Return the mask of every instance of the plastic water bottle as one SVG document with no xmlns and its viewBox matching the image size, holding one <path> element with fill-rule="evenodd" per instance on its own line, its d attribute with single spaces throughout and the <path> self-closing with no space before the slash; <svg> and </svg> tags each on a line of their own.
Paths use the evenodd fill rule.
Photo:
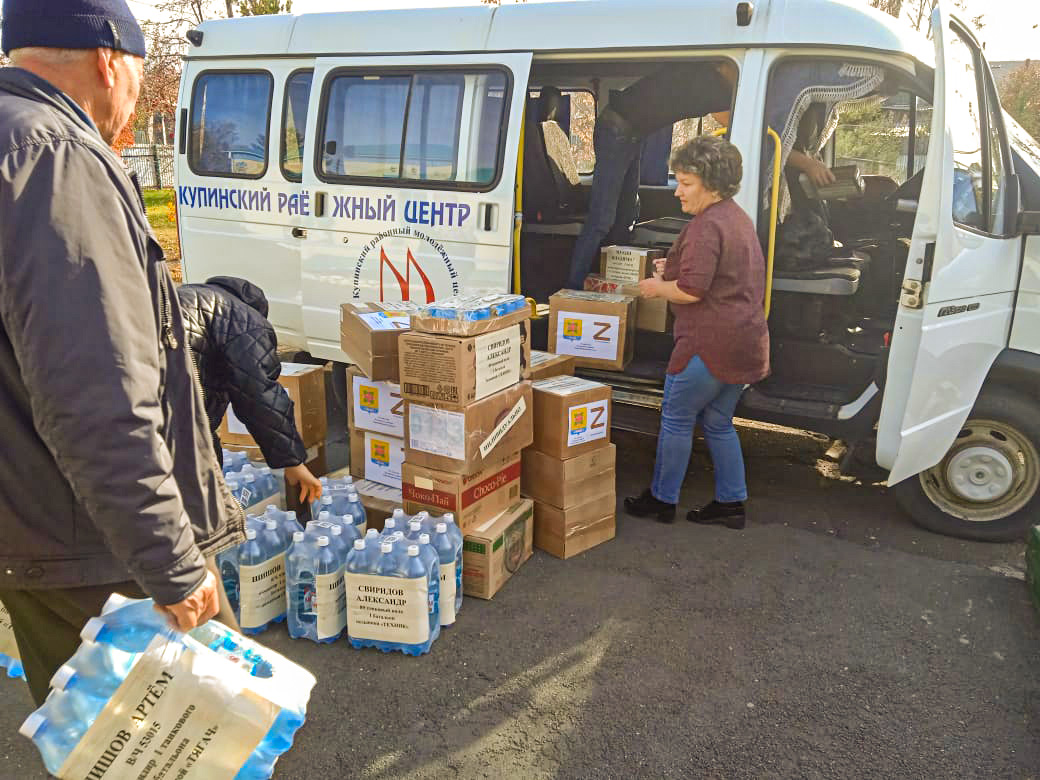
<svg viewBox="0 0 1040 780">
<path fill-rule="evenodd" d="M 291 533 L 277 518 L 268 515 L 264 517 L 264 524 L 263 529 L 258 535 L 266 550 L 273 555 L 280 555 L 286 552 L 291 541 Z"/>
<path fill-rule="evenodd" d="M 273 474 L 271 469 L 265 465 L 259 469 L 260 475 L 259 479 L 262 485 L 265 499 L 279 494 L 281 490 L 278 482 Z"/>
<path fill-rule="evenodd" d="M 320 513 L 324 511 L 332 513 L 332 497 L 326 493 L 317 501 L 311 503 L 311 508 L 312 520 L 318 519 Z"/>
<path fill-rule="evenodd" d="M 447 524 L 443 522 L 437 522 L 431 543 L 438 556 L 438 563 L 440 578 L 440 625 L 444 627 L 453 625 L 456 618 L 456 613 L 461 604 L 462 594 L 456 591 L 456 578 L 457 556 L 456 546 L 447 529 Z"/>
<path fill-rule="evenodd" d="M 123 681 L 136 660 L 137 655 L 124 652 L 115 647 L 91 641 L 83 641 L 70 659 L 57 670 L 50 683 L 51 687 L 61 690 L 76 690 L 107 701 Z"/>
<path fill-rule="evenodd" d="M 328 643 L 337 640 L 342 634 L 346 624 L 346 610 L 343 571 L 343 559 L 330 547 L 330 536 L 318 536 L 314 567 L 315 575 L 315 600 L 316 630 L 314 638 L 318 643 Z"/>
<path fill-rule="evenodd" d="M 289 636 L 295 639 L 316 637 L 316 628 L 314 564 L 316 545 L 307 539 L 304 531 L 294 532 L 293 541 L 286 559 L 287 581 L 287 619 Z"/>
<path fill-rule="evenodd" d="M 336 555 L 342 564 L 344 562 L 353 540 L 349 544 L 342 534 L 342 527 L 325 519 L 309 522 L 305 533 L 317 543 L 317 539 L 321 536 L 327 536 L 329 540 L 329 547 Z"/>
<path fill-rule="evenodd" d="M 384 526 L 379 538 L 386 539 L 394 535 L 397 530 L 397 520 L 392 516 L 384 520 Z"/>
<path fill-rule="evenodd" d="M 0 669 L 6 669 L 7 676 L 11 678 L 24 678 L 24 669 L 19 659 L 14 658 L 0 652 Z"/>
<path fill-rule="evenodd" d="M 219 655 L 237 665 L 255 678 L 271 678 L 274 673 L 272 664 L 257 650 L 242 643 L 233 631 L 217 623 L 209 622 L 190 631 L 191 637 Z"/>
<path fill-rule="evenodd" d="M 290 510 L 285 512 L 284 523 L 291 535 L 297 532 L 303 532 L 304 528 L 300 523 L 297 517 L 297 512 Z"/>
<path fill-rule="evenodd" d="M 347 494 L 348 501 L 345 514 L 348 514 L 353 517 L 355 526 L 362 535 L 367 531 L 367 513 L 356 491 L 352 490 Z"/>
<path fill-rule="evenodd" d="M 240 503 L 244 507 L 248 507 L 260 500 L 255 475 L 252 473 L 244 473 L 240 480 L 240 489 L 237 497 Z M 242 471 L 245 472 L 245 467 Z"/>
<path fill-rule="evenodd" d="M 340 515 L 347 514 L 349 505 L 349 494 L 353 492 L 353 487 L 342 483 L 334 483 L 329 486 L 328 495 L 331 500 L 331 507 L 329 511 L 334 514 Z"/>
<path fill-rule="evenodd" d="M 224 471 L 225 475 L 238 472 L 247 464 L 248 460 L 247 456 L 244 452 L 231 451 L 224 449 L 223 454 Z"/>
<path fill-rule="evenodd" d="M 454 542 L 456 546 L 456 614 L 461 609 L 463 597 L 463 558 L 464 536 L 461 530 L 455 523 L 454 513 L 445 513 L 440 519 L 441 522 L 445 523 L 447 532 Z"/>
<path fill-rule="evenodd" d="M 127 653 L 140 653 L 145 651 L 152 640 L 158 635 L 163 635 L 171 639 L 175 637 L 175 633 L 166 622 L 163 616 L 154 609 L 152 599 L 135 600 L 114 611 L 89 619 L 79 635 L 85 640 L 109 644 Z"/>
<path fill-rule="evenodd" d="M 285 575 L 285 549 L 277 521 L 267 517 L 259 534 L 254 528 L 246 528 L 246 541 L 239 549 L 240 602 L 240 620 L 243 634 L 257 634 L 267 629 L 270 624 L 284 621 L 286 613 L 286 605 L 281 584 L 272 600 L 271 589 L 273 584 L 283 582 Z M 264 612 L 262 617 L 255 611 L 262 608 Z"/>
<path fill-rule="evenodd" d="M 436 635 L 432 632 L 435 625 L 439 635 L 439 616 L 436 610 L 439 576 L 439 570 L 434 571 L 425 563 L 420 555 L 420 545 L 412 544 L 407 547 L 406 557 L 398 575 L 408 579 L 424 579 L 428 582 L 429 620 L 430 633 L 426 641 L 418 644 L 401 644 L 398 648 L 407 655 L 417 656 L 429 652 Z"/>
<path fill-rule="evenodd" d="M 423 525 L 421 521 L 414 516 L 408 523 L 405 538 L 409 540 L 412 543 L 417 543 L 421 534 L 423 533 Z"/>
<path fill-rule="evenodd" d="M 440 568 L 439 555 L 432 545 L 430 535 L 424 532 L 420 534 L 418 539 L 420 556 L 429 572 L 429 581 L 428 590 L 430 621 L 430 635 L 434 641 L 439 635 L 441 623 L 440 616 Z"/>
<path fill-rule="evenodd" d="M 52 775 L 57 774 L 71 752 L 77 745 L 89 726 L 89 723 L 67 722 L 59 711 L 63 703 L 63 692 L 53 692 L 40 710 L 29 715 L 18 730 L 20 734 L 32 740 L 39 751 L 45 766 Z"/>
</svg>

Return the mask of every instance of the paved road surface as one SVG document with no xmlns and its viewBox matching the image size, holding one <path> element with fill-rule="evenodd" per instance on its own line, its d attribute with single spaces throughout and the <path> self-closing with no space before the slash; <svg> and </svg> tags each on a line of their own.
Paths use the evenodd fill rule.
<svg viewBox="0 0 1040 780">
<path fill-rule="evenodd" d="M 467 599 L 458 623 L 421 660 L 288 640 L 283 627 L 264 636 L 267 643 L 307 665 L 319 678 L 308 722 L 276 776 L 287 778 L 362 778 L 809 777 L 1036 777 L 1040 769 L 1040 617 L 1031 608 L 1021 575 L 1024 566 L 1022 545 L 982 545 L 935 536 L 912 527 L 876 484 L 837 478 L 824 442 L 809 435 L 760 427 L 743 431 L 754 504 L 754 524 L 742 533 L 681 522 L 669 527 L 620 516 L 617 540 L 566 562 L 538 552 L 491 603 Z M 22 686 L 0 679 L 0 778 L 43 778 L 31 745 L 13 733 L 30 706 Z M 652 464 L 652 441 L 622 434 L 619 497 L 642 489 Z M 711 493 L 707 459 L 700 441 L 683 500 L 691 506 Z"/>
</svg>

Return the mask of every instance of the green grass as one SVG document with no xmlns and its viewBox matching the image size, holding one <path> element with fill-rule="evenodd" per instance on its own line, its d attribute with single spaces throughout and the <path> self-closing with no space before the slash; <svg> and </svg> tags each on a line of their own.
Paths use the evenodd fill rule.
<svg viewBox="0 0 1040 780">
<path fill-rule="evenodd" d="M 154 229 L 175 227 L 175 221 L 170 218 L 169 205 L 173 202 L 174 194 L 173 189 L 161 189 L 159 190 L 144 190 L 143 194 L 147 215 L 150 223 Z"/>
</svg>

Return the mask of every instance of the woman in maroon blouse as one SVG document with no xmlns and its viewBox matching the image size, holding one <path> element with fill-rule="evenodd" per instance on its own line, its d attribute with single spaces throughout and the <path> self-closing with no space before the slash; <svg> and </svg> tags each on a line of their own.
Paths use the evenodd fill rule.
<svg viewBox="0 0 1040 780">
<path fill-rule="evenodd" d="M 674 347 L 667 370 L 653 484 L 641 496 L 625 499 L 627 512 L 673 523 L 680 490 L 689 462 L 695 425 L 700 422 L 715 468 L 715 500 L 703 508 L 691 511 L 686 518 L 697 523 L 722 523 L 731 528 L 745 527 L 746 480 L 740 443 L 733 425 L 733 414 L 744 387 L 768 376 L 769 337 L 764 314 L 765 262 L 752 220 L 731 198 L 739 190 L 742 174 L 742 158 L 736 147 L 721 138 L 702 135 L 675 151 L 671 163 L 677 179 L 676 194 L 685 213 L 694 215 L 671 248 L 660 272 L 640 283 L 641 297 L 668 299 L 674 314 Z"/>
</svg>

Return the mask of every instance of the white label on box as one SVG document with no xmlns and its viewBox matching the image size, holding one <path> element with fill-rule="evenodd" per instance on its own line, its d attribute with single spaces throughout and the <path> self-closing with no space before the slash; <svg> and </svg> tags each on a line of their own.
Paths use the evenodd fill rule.
<svg viewBox="0 0 1040 780">
<path fill-rule="evenodd" d="M 480 444 L 480 450 L 482 458 L 486 459 L 495 446 L 499 443 L 513 426 L 521 419 L 527 408 L 525 398 L 521 397 L 510 411 L 495 428 L 487 438 Z"/>
<path fill-rule="evenodd" d="M 644 261 L 646 250 L 616 246 L 605 249 L 606 259 L 604 276 L 606 281 L 624 284 L 638 283 L 642 277 Z"/>
<path fill-rule="evenodd" d="M 516 384 L 520 378 L 520 364 L 521 350 L 520 325 L 515 325 L 508 328 L 474 337 L 474 352 L 476 372 L 475 400 L 479 400 Z"/>
<path fill-rule="evenodd" d="M 268 506 L 274 506 L 280 509 L 282 508 L 282 493 L 280 492 L 267 498 L 244 507 L 245 513 L 255 515 L 262 514 Z"/>
<path fill-rule="evenodd" d="M 400 395 L 400 385 L 383 381 L 375 381 L 359 376 L 353 376 L 352 398 L 353 414 L 355 427 L 380 433 L 403 439 L 404 431 L 404 403 Z"/>
<path fill-rule="evenodd" d="M 362 479 L 355 482 L 355 487 L 360 497 L 388 502 L 400 505 L 403 501 L 401 489 L 392 487 Z"/>
<path fill-rule="evenodd" d="M 362 313 L 357 315 L 372 331 L 398 330 L 406 330 L 410 329 L 410 316 L 405 313 L 388 313 L 380 311 L 381 312 Z"/>
<path fill-rule="evenodd" d="M 439 602 L 440 622 L 441 626 L 448 626 L 453 624 L 456 619 L 455 605 L 456 597 L 456 561 L 445 564 L 440 564 L 440 581 Z"/>
<path fill-rule="evenodd" d="M 602 400 L 570 407 L 568 411 L 568 435 L 567 446 L 570 447 L 605 438 L 608 432 L 608 418 L 609 400 Z"/>
<path fill-rule="evenodd" d="M 578 357 L 614 361 L 618 357 L 620 342 L 620 317 L 616 315 L 607 315 L 560 311 L 557 316 L 556 348 L 557 354 L 566 354 Z"/>
<path fill-rule="evenodd" d="M 281 365 L 281 376 L 296 376 L 321 368 L 319 365 L 284 362 Z"/>
<path fill-rule="evenodd" d="M 532 385 L 534 390 L 560 396 L 566 396 L 576 394 L 588 390 L 604 388 L 603 384 L 578 377 L 565 376 L 535 381 Z"/>
<path fill-rule="evenodd" d="M 249 629 L 259 628 L 286 613 L 286 591 L 285 554 L 273 557 L 264 563 L 256 565 L 241 565 L 239 569 L 240 585 L 240 605 L 241 613 L 240 622 L 243 627 Z"/>
<path fill-rule="evenodd" d="M 327 574 L 320 574 L 315 577 L 315 603 L 317 638 L 321 640 L 339 636 L 346 625 L 346 601 L 344 581 L 342 568 L 335 572 Z"/>
<path fill-rule="evenodd" d="M 199 650 L 159 638 L 140 656 L 130 672 L 61 766 L 57 777 L 68 778 L 108 777 L 141 780 L 170 780 L 174 778 L 233 778 L 272 726 L 281 708 L 247 687 L 248 674 L 220 656 L 185 639 Z"/>
<path fill-rule="evenodd" d="M 16 660 L 20 659 L 18 648 L 13 632 L 13 628 L 9 614 L 4 605 L 0 602 L 0 653 Z"/>
<path fill-rule="evenodd" d="M 409 405 L 409 447 L 416 450 L 457 460 L 466 460 L 466 430 L 464 413 L 435 409 L 413 403 Z"/>
<path fill-rule="evenodd" d="M 345 576 L 347 599 L 348 634 L 353 639 L 367 639 L 408 644 L 422 644 L 429 640 L 430 632 L 430 604 L 429 583 L 426 577 L 411 579 L 346 572 Z"/>
<path fill-rule="evenodd" d="M 530 365 L 532 368 L 549 362 L 559 356 L 552 353 L 535 350 L 531 351 Z"/>
<path fill-rule="evenodd" d="M 413 479 L 413 483 L 417 488 L 425 490 L 434 490 L 434 481 L 426 477 L 416 475 Z"/>
<path fill-rule="evenodd" d="M 365 431 L 365 453 L 364 478 L 371 481 L 376 482 L 400 489 L 401 485 L 401 468 L 404 461 L 404 440 Z"/>
</svg>

